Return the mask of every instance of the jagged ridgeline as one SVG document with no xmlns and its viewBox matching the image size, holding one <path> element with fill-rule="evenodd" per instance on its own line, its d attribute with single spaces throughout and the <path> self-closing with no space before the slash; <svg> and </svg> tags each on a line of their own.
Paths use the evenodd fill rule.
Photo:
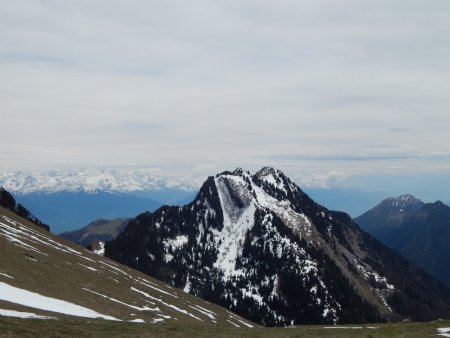
<svg viewBox="0 0 450 338">
<path fill-rule="evenodd" d="M 193 202 L 183 207 L 163 207 L 152 213 L 144 213 L 135 218 L 116 239 L 106 244 L 106 256 L 167 282 L 186 291 L 223 306 L 255 322 L 270 326 L 313 323 L 351 323 L 401 320 L 407 318 L 414 320 L 427 320 L 450 317 L 450 291 L 430 275 L 412 266 L 404 259 L 361 230 L 346 213 L 330 211 L 311 200 L 304 192 L 279 170 L 267 167 L 253 175 L 241 169 L 216 175 L 207 179 Z"/>
<path fill-rule="evenodd" d="M 16 203 L 16 201 L 12 195 L 2 187 L 0 187 L 0 206 L 1 206 L 23 218 L 24 218 L 38 226 L 50 232 L 50 227 L 46 224 L 42 222 L 37 218 L 27 209 L 23 205 Z"/>
</svg>

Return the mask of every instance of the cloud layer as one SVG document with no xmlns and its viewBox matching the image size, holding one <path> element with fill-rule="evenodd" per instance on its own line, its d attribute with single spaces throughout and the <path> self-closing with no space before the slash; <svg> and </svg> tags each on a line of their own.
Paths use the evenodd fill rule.
<svg viewBox="0 0 450 338">
<path fill-rule="evenodd" d="M 0 170 L 27 169 L 88 165 L 154 167 L 174 175 L 199 174 L 241 166 L 252 170 L 267 164 L 275 165 L 300 178 L 355 174 L 412 172 L 419 173 L 448 172 L 450 168 L 450 145 L 448 141 L 450 70 L 450 4 L 447 0 L 347 1 L 333 0 L 229 1 L 72 1 L 17 0 L 0 2 L 0 101 L 1 107 Z"/>
</svg>

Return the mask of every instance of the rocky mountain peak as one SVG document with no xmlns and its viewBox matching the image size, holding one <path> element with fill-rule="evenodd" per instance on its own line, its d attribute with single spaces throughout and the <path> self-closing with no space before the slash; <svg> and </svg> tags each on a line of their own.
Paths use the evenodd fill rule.
<svg viewBox="0 0 450 338">
<path fill-rule="evenodd" d="M 386 200 L 386 203 L 390 205 L 391 207 L 400 208 L 410 207 L 413 206 L 413 207 L 418 206 L 422 206 L 424 203 L 412 195 L 410 194 L 404 194 L 397 197 L 391 197 Z"/>
<path fill-rule="evenodd" d="M 163 207 L 152 213 L 145 213 L 130 222 L 122 234 L 106 244 L 105 255 L 196 295 L 221 305 L 247 318 L 264 325 L 288 325 L 304 323 L 326 323 L 380 321 L 409 317 L 416 318 L 431 313 L 429 309 L 417 314 L 410 312 L 416 305 L 403 307 L 398 304 L 422 303 L 423 298 L 412 299 L 402 290 L 404 282 L 417 291 L 424 289 L 415 276 L 418 272 L 409 270 L 409 266 L 399 262 L 396 255 L 372 240 L 344 213 L 330 211 L 316 203 L 279 170 L 266 166 L 254 175 L 239 168 L 233 171 L 225 171 L 207 179 L 193 202 L 183 207 Z"/>
</svg>

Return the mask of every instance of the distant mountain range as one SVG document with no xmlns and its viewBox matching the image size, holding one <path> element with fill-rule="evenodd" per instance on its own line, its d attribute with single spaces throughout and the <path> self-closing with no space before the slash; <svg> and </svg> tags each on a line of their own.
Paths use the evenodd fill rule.
<svg viewBox="0 0 450 338">
<path fill-rule="evenodd" d="M 42 173 L 24 172 L 0 173 L 0 186 L 13 193 L 17 201 L 27 206 L 34 215 L 51 226 L 52 232 L 57 233 L 78 229 L 96 219 L 103 218 L 108 219 L 134 217 L 140 213 L 147 211 L 152 211 L 164 204 L 178 205 L 190 202 L 195 195 L 195 180 L 191 179 L 178 180 L 158 178 L 146 172 L 126 172 L 114 170 L 88 169 Z"/>
<path fill-rule="evenodd" d="M 239 168 L 232 172 L 227 171 L 206 180 L 193 202 L 181 207 L 164 206 L 153 212 L 144 213 L 133 219 L 117 238 L 105 244 L 106 256 L 171 284 L 186 291 L 223 306 L 254 322 L 271 326 L 316 323 L 334 324 L 389 321 L 406 319 L 427 320 L 450 317 L 450 290 L 429 274 L 413 266 L 405 259 L 360 229 L 346 213 L 327 210 L 316 203 L 280 171 L 270 167 L 266 167 L 253 175 Z"/>
<path fill-rule="evenodd" d="M 41 172 L 21 171 L 0 173 L 0 185 L 9 191 L 18 194 L 41 193 L 74 192 L 84 192 L 88 193 L 103 192 L 118 192 L 123 193 L 168 190 L 194 191 L 198 189 L 201 180 L 189 177 L 177 179 L 159 177 L 145 171 L 125 171 L 93 168 L 95 169 L 79 169 L 60 171 Z"/>
<path fill-rule="evenodd" d="M 382 242 L 396 250 L 412 262 L 435 276 L 450 287 L 450 207 L 439 201 L 425 204 L 410 195 L 404 195 L 399 197 L 386 199 L 374 208 L 354 220 L 364 229 L 376 237 Z"/>
<path fill-rule="evenodd" d="M 406 194 L 398 197 L 391 197 L 384 200 L 373 208 L 356 218 L 355 221 L 362 226 L 363 229 L 367 231 L 375 237 L 385 242 L 385 238 L 390 236 L 389 234 L 396 228 L 400 226 L 402 222 L 412 216 L 412 215 L 423 207 L 424 203 L 410 194 Z"/>
</svg>

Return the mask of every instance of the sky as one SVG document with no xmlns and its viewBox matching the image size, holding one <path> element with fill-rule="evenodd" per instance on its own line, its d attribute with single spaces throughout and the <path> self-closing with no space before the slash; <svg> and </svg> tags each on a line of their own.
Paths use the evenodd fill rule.
<svg viewBox="0 0 450 338">
<path fill-rule="evenodd" d="M 397 183 L 399 188 L 431 181 L 445 195 L 450 196 L 450 163 L 450 2 L 446 0 L 302 0 L 225 0 L 193 1 L 171 0 L 88 1 L 78 0 L 0 0 L 0 171 L 23 170 L 51 170 L 83 166 L 149 168 L 171 176 L 206 175 L 241 167 L 254 171 L 266 165 L 273 165 L 306 186 L 391 187 Z"/>
</svg>

